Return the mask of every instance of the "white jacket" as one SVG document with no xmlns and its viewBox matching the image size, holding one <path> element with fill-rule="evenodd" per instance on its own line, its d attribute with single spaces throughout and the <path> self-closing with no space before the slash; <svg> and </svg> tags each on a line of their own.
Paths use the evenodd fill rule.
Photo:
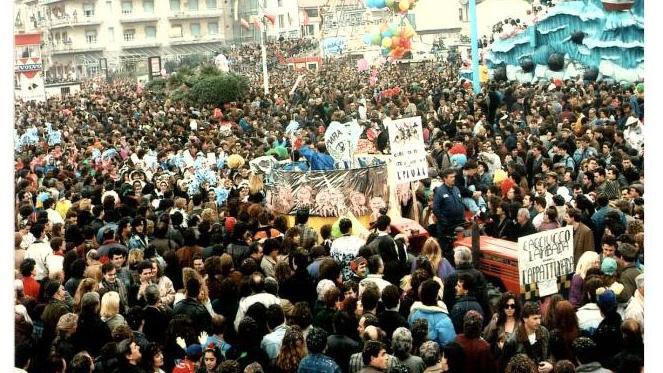
<svg viewBox="0 0 663 373">
<path fill-rule="evenodd" d="M 52 250 L 48 241 L 36 241 L 29 245 L 26 251 L 25 258 L 30 258 L 35 260 L 36 264 L 35 268 L 36 270 L 36 274 L 35 278 L 38 282 L 49 275 L 47 263 L 48 256 L 52 255 Z"/>
<path fill-rule="evenodd" d="M 640 325 L 644 334 L 644 296 L 637 289 L 629 302 L 624 313 L 624 319 L 628 319 L 628 318 L 636 320 Z"/>
</svg>

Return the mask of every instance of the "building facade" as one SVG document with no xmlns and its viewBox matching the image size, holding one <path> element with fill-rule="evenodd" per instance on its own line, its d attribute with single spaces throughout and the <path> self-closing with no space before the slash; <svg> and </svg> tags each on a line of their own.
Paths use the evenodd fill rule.
<svg viewBox="0 0 663 373">
<path fill-rule="evenodd" d="M 14 0 L 15 34 L 30 33 L 41 33 L 41 51 L 44 61 L 44 69 L 47 82 L 82 79 L 100 74 L 103 67 L 111 71 L 121 71 L 146 73 L 148 56 L 161 56 L 164 61 L 195 54 L 213 57 L 223 46 L 236 42 L 260 38 L 259 34 L 240 27 L 239 16 L 248 18 L 259 13 L 258 0 L 48 0 Z M 275 24 L 267 23 L 267 34 L 271 37 L 296 37 L 300 36 L 297 0 L 266 0 L 266 14 L 274 15 Z M 244 36 L 238 29 L 244 30 Z"/>
</svg>

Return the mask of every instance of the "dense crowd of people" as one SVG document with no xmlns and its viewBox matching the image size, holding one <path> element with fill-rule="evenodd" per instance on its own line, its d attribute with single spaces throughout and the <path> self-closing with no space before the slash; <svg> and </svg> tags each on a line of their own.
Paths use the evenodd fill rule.
<svg viewBox="0 0 663 373">
<path fill-rule="evenodd" d="M 360 73 L 348 56 L 324 63 L 317 72 L 298 72 L 304 77 L 291 95 L 297 73 L 271 74 L 269 95 L 262 94 L 258 55 L 246 49 L 252 57 L 231 67 L 251 71 L 252 86 L 246 99 L 220 107 L 194 107 L 155 95 L 131 82 L 84 82 L 81 92 L 41 103 L 17 101 L 15 108 L 15 366 L 17 371 L 38 372 L 604 372 L 640 372 L 643 365 L 644 303 L 644 86 L 567 80 L 534 84 L 488 82 L 476 96 L 451 63 L 385 64 Z M 422 116 L 430 177 L 414 184 L 415 193 L 398 193 L 402 215 L 418 222 L 432 234 L 419 249 L 410 245 L 408 235 L 391 233 L 391 217 L 384 212 L 372 217 L 371 234 L 364 238 L 350 219 L 340 218 L 335 226 L 312 227 L 308 209 L 298 209 L 293 219 L 273 211 L 262 174 L 252 172 L 248 161 L 269 153 L 283 163 L 296 162 L 313 171 L 333 169 L 322 138 L 329 122 L 356 119 L 364 127 L 361 137 L 382 154 L 390 151 L 386 125 L 389 119 Z M 565 226 L 573 226 L 575 272 L 569 290 L 529 302 L 510 292 L 489 295 L 489 280 L 473 264 L 472 251 L 466 247 L 453 248 L 448 238 L 454 227 L 476 220 L 483 234 L 514 241 L 526 235 Z"/>
</svg>

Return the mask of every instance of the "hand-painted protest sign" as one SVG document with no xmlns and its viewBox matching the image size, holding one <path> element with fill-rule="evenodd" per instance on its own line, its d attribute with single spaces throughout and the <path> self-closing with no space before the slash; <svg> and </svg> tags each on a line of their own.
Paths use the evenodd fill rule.
<svg viewBox="0 0 663 373">
<path fill-rule="evenodd" d="M 351 212 L 356 216 L 368 215 L 384 206 L 388 198 L 387 166 L 384 165 L 347 170 L 301 172 L 297 171 L 286 171 L 279 169 L 272 169 L 273 183 L 267 185 L 267 194 L 266 199 L 276 213 L 293 215 L 301 208 L 309 208 L 311 216 L 341 216 L 347 212 Z"/>
<path fill-rule="evenodd" d="M 558 279 L 573 272 L 574 268 L 573 233 L 572 227 L 567 227 L 546 231 L 519 238 L 517 246 L 518 250 L 518 266 L 521 288 L 526 288 L 527 285 L 536 284 L 539 290 L 539 297 L 551 294 L 556 292 Z M 556 286 L 551 286 L 554 281 Z"/>
<path fill-rule="evenodd" d="M 425 144 L 424 145 L 421 117 L 413 117 L 389 121 L 388 128 L 391 152 L 394 159 L 397 183 L 404 183 L 416 181 L 428 178 L 428 164 L 426 159 Z"/>
<path fill-rule="evenodd" d="M 331 122 L 326 131 L 324 137 L 328 153 L 337 161 L 349 165 L 352 163 L 352 157 L 361 133 L 361 127 L 356 120 L 345 124 L 335 121 Z M 345 167 L 336 167 L 340 169 Z"/>
<path fill-rule="evenodd" d="M 324 55 L 333 55 L 342 54 L 346 47 L 346 39 L 343 37 L 329 37 L 322 40 L 322 46 Z"/>
</svg>

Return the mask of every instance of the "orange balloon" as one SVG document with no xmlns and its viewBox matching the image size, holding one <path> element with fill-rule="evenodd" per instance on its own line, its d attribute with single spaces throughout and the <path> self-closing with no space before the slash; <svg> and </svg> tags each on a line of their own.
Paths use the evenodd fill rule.
<svg viewBox="0 0 663 373">
<path fill-rule="evenodd" d="M 396 46 L 401 44 L 403 39 L 397 36 L 394 36 L 391 38 L 392 42 L 392 46 Z"/>
</svg>

